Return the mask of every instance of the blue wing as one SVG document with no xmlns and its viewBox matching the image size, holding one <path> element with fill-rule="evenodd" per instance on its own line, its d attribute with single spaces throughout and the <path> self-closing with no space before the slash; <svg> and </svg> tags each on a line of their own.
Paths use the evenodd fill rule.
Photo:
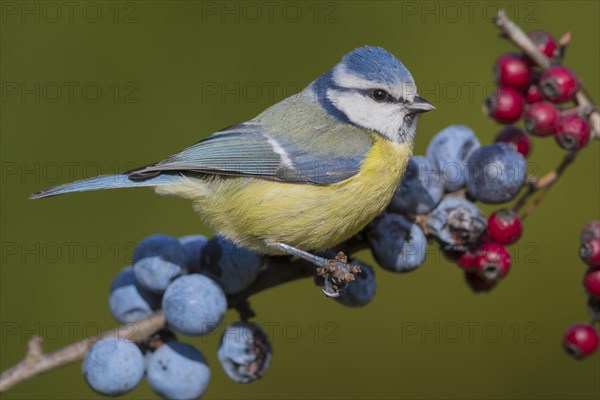
<svg viewBox="0 0 600 400">
<path fill-rule="evenodd" d="M 165 172 L 207 173 L 238 176 L 256 177 L 265 179 L 299 183 L 324 184 L 334 183 L 348 178 L 357 173 L 369 147 L 365 146 L 349 154 L 339 151 L 345 140 L 352 140 L 352 134 L 347 137 L 340 136 L 340 132 L 332 132 L 325 130 L 311 135 L 307 133 L 301 137 L 266 131 L 260 124 L 244 123 L 216 133 L 192 146 L 160 162 L 130 172 L 129 177 L 134 180 L 143 179 Z M 369 137 L 363 131 L 362 137 L 370 141 Z"/>
<path fill-rule="evenodd" d="M 309 91 L 283 101 L 266 110 L 253 120 L 225 129 L 162 161 L 118 175 L 107 175 L 57 186 L 32 194 L 30 198 L 42 198 L 67 193 L 102 189 L 166 185 L 177 181 L 180 175 L 197 175 L 210 174 L 249 177 L 287 182 L 324 185 L 342 181 L 356 174 L 373 143 L 373 139 L 367 132 L 348 123 L 341 122 L 323 110 L 314 100 L 314 93 Z"/>
</svg>

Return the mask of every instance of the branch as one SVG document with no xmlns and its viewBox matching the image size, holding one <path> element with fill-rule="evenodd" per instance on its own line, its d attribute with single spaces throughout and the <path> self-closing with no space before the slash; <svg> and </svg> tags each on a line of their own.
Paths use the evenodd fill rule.
<svg viewBox="0 0 600 400">
<path fill-rule="evenodd" d="M 130 324 L 123 325 L 115 329 L 107 331 L 100 335 L 92 338 L 87 338 L 55 351 L 44 354 L 42 346 L 43 341 L 41 337 L 36 335 L 28 342 L 28 352 L 23 360 L 0 375 L 0 392 L 4 392 L 19 383 L 32 378 L 42 373 L 59 367 L 82 359 L 88 350 L 96 341 L 106 338 L 126 338 L 137 342 L 145 340 L 165 325 L 165 319 L 162 311 L 158 311 L 150 316 Z"/>
<path fill-rule="evenodd" d="M 537 180 L 531 180 L 528 185 L 525 193 L 518 199 L 513 207 L 514 212 L 519 212 L 525 205 L 531 197 L 540 192 L 538 196 L 530 206 L 526 210 L 520 218 L 524 219 L 540 204 L 556 181 L 560 178 L 569 165 L 574 161 L 579 153 L 576 151 L 570 151 L 565 156 L 559 165 L 553 170 L 549 172 L 541 178 Z"/>
<path fill-rule="evenodd" d="M 528 57 L 544 70 L 549 68 L 553 65 L 552 60 L 542 53 L 519 26 L 507 17 L 504 10 L 499 10 L 495 19 L 496 26 L 501 30 L 502 34 L 520 49 Z M 580 89 L 576 95 L 576 101 L 578 105 L 585 106 L 589 106 L 594 110 L 588 117 L 592 129 L 591 136 L 595 139 L 600 139 L 600 114 L 590 94 L 585 87 L 580 81 Z M 565 48 L 571 40 L 571 34 L 565 34 L 559 42 L 560 50 L 564 55 Z"/>
<path fill-rule="evenodd" d="M 87 338 L 52 352 L 44 354 L 42 345 L 43 337 L 35 335 L 28 343 L 28 351 L 23 360 L 0 374 L 0 392 L 4 392 L 22 382 L 48 371 L 83 359 L 88 349 L 98 340 L 106 338 L 119 338 L 128 339 L 138 343 L 147 341 L 152 335 L 164 327 L 166 323 L 163 312 L 159 310 L 150 316 L 105 332 L 98 336 Z M 241 293 L 228 297 L 228 307 L 237 309 L 243 318 L 247 317 L 248 307 L 248 297 L 264 290 L 298 279 L 313 276 L 315 269 L 310 263 L 302 260 L 291 261 L 289 257 L 269 257 L 267 261 L 267 268 L 263 269 L 254 283 L 247 289 Z"/>
</svg>

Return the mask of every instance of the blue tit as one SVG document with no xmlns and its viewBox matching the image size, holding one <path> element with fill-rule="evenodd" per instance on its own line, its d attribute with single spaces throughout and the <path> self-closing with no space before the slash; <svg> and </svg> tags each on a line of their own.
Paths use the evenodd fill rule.
<svg viewBox="0 0 600 400">
<path fill-rule="evenodd" d="M 253 119 L 217 132 L 186 149 L 161 161 L 117 175 L 106 175 L 50 188 L 30 195 L 35 199 L 73 192 L 117 188 L 150 186 L 159 194 L 178 196 L 192 200 L 194 208 L 213 229 L 241 246 L 271 255 L 289 254 L 301 257 L 319 266 L 326 266 L 328 261 L 311 253 L 333 247 L 356 234 L 387 206 L 401 180 L 412 152 L 418 114 L 434 109 L 433 105 L 417 95 L 415 82 L 407 68 L 393 55 L 382 48 L 367 46 L 356 49 L 344 56 L 336 66 L 308 85 L 303 91 L 272 106 Z"/>
</svg>

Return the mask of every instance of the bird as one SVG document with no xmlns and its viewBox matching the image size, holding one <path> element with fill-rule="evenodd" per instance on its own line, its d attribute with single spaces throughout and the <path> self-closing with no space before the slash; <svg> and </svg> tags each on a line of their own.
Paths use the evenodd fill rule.
<svg viewBox="0 0 600 400">
<path fill-rule="evenodd" d="M 130 187 L 153 187 L 156 193 L 191 199 L 194 208 L 212 229 L 240 246 L 268 255 L 290 255 L 304 259 L 321 268 L 329 266 L 331 261 L 316 254 L 354 236 L 386 208 L 401 180 L 412 153 L 419 114 L 435 109 L 433 105 L 418 95 L 415 82 L 410 72 L 399 59 L 381 47 L 362 46 L 344 55 L 340 62 L 312 82 L 303 90 L 271 106 L 251 120 L 220 130 L 191 146 L 158 162 L 115 175 L 105 175 L 52 187 L 32 194 L 31 200 L 73 192 Z"/>
</svg>

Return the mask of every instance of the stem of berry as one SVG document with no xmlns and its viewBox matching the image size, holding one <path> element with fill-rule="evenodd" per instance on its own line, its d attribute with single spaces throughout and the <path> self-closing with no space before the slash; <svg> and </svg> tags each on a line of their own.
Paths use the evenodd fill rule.
<svg viewBox="0 0 600 400">
<path fill-rule="evenodd" d="M 537 180 L 532 180 L 527 184 L 527 189 L 516 202 L 512 209 L 518 213 L 536 193 L 540 192 L 533 202 L 525 211 L 521 216 L 521 219 L 525 219 L 541 202 L 545 197 L 554 183 L 557 181 L 567 168 L 576 158 L 579 152 L 577 151 L 570 151 L 565 156 L 561 162 L 556 168 Z"/>
<path fill-rule="evenodd" d="M 504 36 L 519 48 L 532 60 L 545 71 L 553 65 L 552 60 L 542 53 L 517 24 L 507 17 L 504 10 L 499 10 L 495 19 L 495 24 L 501 31 Z M 590 94 L 580 81 L 580 89 L 576 95 L 576 101 L 579 106 L 590 106 L 594 111 L 590 113 L 588 119 L 592 128 L 591 137 L 595 139 L 600 139 L 600 113 Z M 562 47 L 563 54 L 565 48 L 571 39 L 571 34 L 565 34 L 559 43 Z"/>
</svg>

